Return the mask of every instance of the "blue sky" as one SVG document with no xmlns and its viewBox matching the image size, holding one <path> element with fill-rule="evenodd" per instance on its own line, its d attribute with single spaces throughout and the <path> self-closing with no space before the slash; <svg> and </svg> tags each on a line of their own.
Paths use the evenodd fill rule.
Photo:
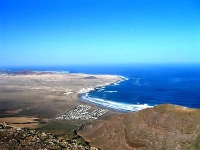
<svg viewBox="0 0 200 150">
<path fill-rule="evenodd" d="M 0 0 L 0 66 L 43 65 L 56 65 L 79 64 L 107 64 L 130 63 L 200 63 L 200 0 L 110 0 Z"/>
</svg>

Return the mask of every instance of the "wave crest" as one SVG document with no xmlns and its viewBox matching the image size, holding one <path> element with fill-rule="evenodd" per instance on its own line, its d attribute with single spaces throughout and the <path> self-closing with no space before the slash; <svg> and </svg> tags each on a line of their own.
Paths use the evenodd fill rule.
<svg viewBox="0 0 200 150">
<path fill-rule="evenodd" d="M 154 107 L 147 104 L 131 104 L 116 102 L 112 101 L 99 98 L 93 98 L 89 97 L 89 94 L 87 93 L 85 94 L 84 94 L 80 97 L 84 100 L 88 102 L 90 102 L 100 106 L 116 110 L 126 112 L 130 112 L 137 111 L 147 108 Z"/>
</svg>

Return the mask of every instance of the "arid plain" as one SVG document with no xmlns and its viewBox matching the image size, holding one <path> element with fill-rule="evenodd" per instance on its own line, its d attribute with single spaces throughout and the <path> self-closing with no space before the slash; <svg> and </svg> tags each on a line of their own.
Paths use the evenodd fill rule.
<svg viewBox="0 0 200 150">
<path fill-rule="evenodd" d="M 43 72 L 34 72 L 24 71 L 16 74 L 0 74 L 0 128 L 3 128 L 1 131 L 6 137 L 8 141 L 2 141 L 4 148 L 9 147 L 9 142 L 13 142 L 12 137 L 9 136 L 14 130 L 17 135 L 21 130 L 25 137 L 23 128 L 18 129 L 4 130 L 3 124 L 6 125 L 5 128 L 9 127 L 5 123 L 1 124 L 2 122 L 6 122 L 10 125 L 16 127 L 23 127 L 31 129 L 38 129 L 31 131 L 38 132 L 36 136 L 52 133 L 58 137 L 67 140 L 66 142 L 61 142 L 57 141 L 60 145 L 53 145 L 60 148 L 61 145 L 65 143 L 72 144 L 74 140 L 76 147 L 82 145 L 84 150 L 88 145 L 92 150 L 94 147 L 109 150 L 114 149 L 139 150 L 182 149 L 200 150 L 200 109 L 192 109 L 174 105 L 165 104 L 131 113 L 127 114 L 124 114 L 96 106 L 85 102 L 80 99 L 80 94 L 93 90 L 97 87 L 105 86 L 123 80 L 123 78 L 119 76 L 109 75 L 97 75 L 75 74 Z M 27 146 L 29 150 L 31 142 L 29 142 Z M 50 138 L 50 143 L 56 139 Z M 17 146 L 16 142 L 13 146 Z"/>
<path fill-rule="evenodd" d="M 99 107 L 80 101 L 79 95 L 81 90 L 84 89 L 90 88 L 89 90 L 93 89 L 96 87 L 108 85 L 116 82 L 122 80 L 122 78 L 118 76 L 110 75 L 96 75 L 76 74 L 42 73 L 25 72 L 17 74 L 7 75 L 9 74 L 0 74 L 0 122 L 7 122 L 12 125 L 34 129 L 36 128 L 56 134 L 63 134 L 76 127 L 83 124 L 90 123 L 94 119 L 82 120 L 56 120 L 55 118 L 78 106 L 82 104 L 88 105 L 91 107 L 91 111 L 93 111 Z M 113 114 L 116 114 L 116 112 L 110 110 L 98 119 L 103 119 L 109 117 Z"/>
</svg>

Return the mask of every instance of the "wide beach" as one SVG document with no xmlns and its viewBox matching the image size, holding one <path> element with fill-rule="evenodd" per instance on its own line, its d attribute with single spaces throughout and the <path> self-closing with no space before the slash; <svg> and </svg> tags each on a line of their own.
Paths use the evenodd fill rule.
<svg viewBox="0 0 200 150">
<path fill-rule="evenodd" d="M 43 72 L 30 72 L 26 71 L 24 72 L 19 72 L 16 74 L 1 74 L 0 77 L 1 84 L 0 85 L 0 122 L 7 122 L 16 126 L 22 127 L 35 128 L 39 128 L 46 131 L 52 130 L 51 131 L 56 134 L 62 134 L 75 127 L 82 124 L 89 123 L 98 118 L 92 119 L 94 118 L 78 119 L 73 118 L 63 119 L 54 119 L 70 111 L 75 110 L 79 106 L 87 106 L 91 109 L 79 113 L 85 113 L 90 116 L 97 112 L 106 112 L 100 114 L 103 115 L 98 117 L 99 120 L 104 119 L 109 117 L 113 114 L 120 113 L 110 110 L 108 111 L 88 103 L 79 100 L 79 94 L 86 93 L 98 87 L 109 85 L 123 80 L 123 78 L 119 76 L 111 75 L 98 75 L 82 74 L 78 74 Z M 60 123 L 62 127 L 56 127 L 56 125 L 60 126 Z M 14 119 L 9 118 L 14 116 Z M 32 120 L 29 118 L 33 118 Z"/>
</svg>

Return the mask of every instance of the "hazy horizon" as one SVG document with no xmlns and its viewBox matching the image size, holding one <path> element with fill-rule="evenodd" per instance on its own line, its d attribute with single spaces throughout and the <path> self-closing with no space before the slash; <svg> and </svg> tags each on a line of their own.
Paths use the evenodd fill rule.
<svg viewBox="0 0 200 150">
<path fill-rule="evenodd" d="M 122 63 L 120 64 L 74 64 L 56 65 L 19 65 L 1 66 L 0 64 L 0 70 L 6 70 L 15 71 L 13 70 L 20 71 L 26 70 L 35 71 L 70 71 L 67 69 L 71 69 L 76 68 L 81 70 L 81 68 L 85 68 L 85 70 L 89 69 L 89 70 L 94 67 L 94 68 L 98 69 L 105 68 L 103 69 L 117 67 L 120 69 L 121 68 L 139 68 L 143 69 L 164 68 L 198 68 L 200 67 L 200 63 Z"/>
</svg>

